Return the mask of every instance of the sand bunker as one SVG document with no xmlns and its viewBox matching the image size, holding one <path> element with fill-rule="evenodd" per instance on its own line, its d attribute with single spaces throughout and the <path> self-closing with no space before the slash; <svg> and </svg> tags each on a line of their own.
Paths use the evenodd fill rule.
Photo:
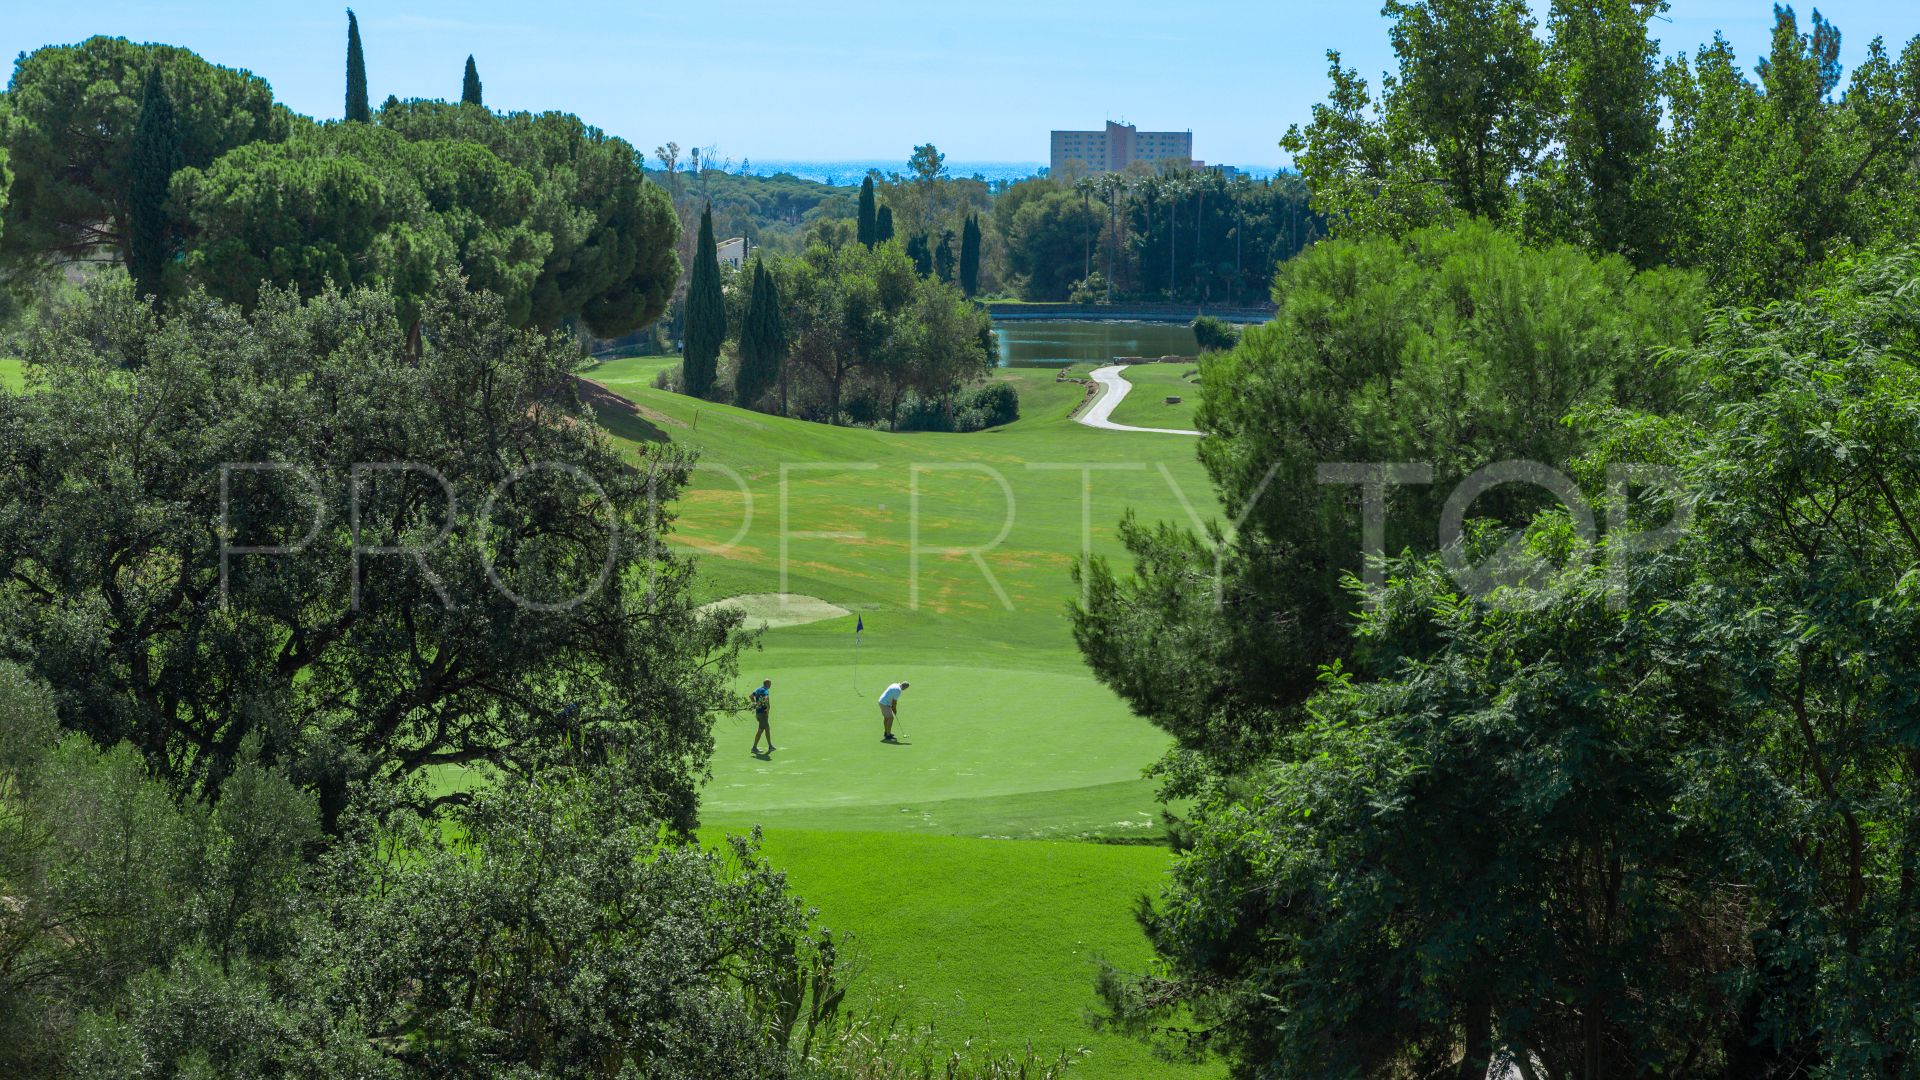
<svg viewBox="0 0 1920 1080">
<path fill-rule="evenodd" d="M 846 609 L 814 596 L 789 593 L 759 593 L 734 596 L 703 605 L 702 611 L 725 607 L 741 611 L 749 628 L 780 628 L 844 617 L 852 613 Z"/>
</svg>

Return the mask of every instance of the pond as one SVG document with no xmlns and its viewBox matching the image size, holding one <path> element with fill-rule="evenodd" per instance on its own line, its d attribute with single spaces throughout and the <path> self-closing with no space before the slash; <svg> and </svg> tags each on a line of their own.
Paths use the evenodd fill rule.
<svg viewBox="0 0 1920 1080">
<path fill-rule="evenodd" d="M 999 349 L 999 367 L 1061 367 L 1071 364 L 1104 364 L 1119 356 L 1195 355 L 1198 350 L 1192 330 L 1187 325 L 1132 322 L 994 320 Z"/>
</svg>

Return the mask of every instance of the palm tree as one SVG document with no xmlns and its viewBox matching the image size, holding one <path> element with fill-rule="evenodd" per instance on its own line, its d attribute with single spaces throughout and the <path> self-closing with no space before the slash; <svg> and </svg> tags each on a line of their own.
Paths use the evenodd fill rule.
<svg viewBox="0 0 1920 1080">
<path fill-rule="evenodd" d="M 1176 300 L 1177 278 L 1177 227 L 1179 203 L 1190 185 L 1182 167 L 1177 171 L 1171 166 L 1163 175 L 1162 179 L 1168 202 L 1169 226 L 1169 274 L 1167 291 L 1169 302 Z"/>
<path fill-rule="evenodd" d="M 1117 205 L 1121 195 L 1128 190 L 1128 180 L 1121 173 L 1108 173 L 1100 176 L 1097 186 L 1109 212 L 1107 247 L 1106 290 L 1106 302 L 1111 304 L 1114 277 L 1116 249 L 1119 243 Z"/>
<path fill-rule="evenodd" d="M 1073 190 L 1081 194 L 1083 198 L 1083 205 L 1087 218 L 1091 218 L 1090 201 L 1096 185 L 1092 177 L 1082 175 L 1073 180 Z M 1093 235 L 1090 229 L 1085 236 L 1085 265 L 1083 271 L 1083 280 L 1091 275 L 1091 247 Z"/>
</svg>

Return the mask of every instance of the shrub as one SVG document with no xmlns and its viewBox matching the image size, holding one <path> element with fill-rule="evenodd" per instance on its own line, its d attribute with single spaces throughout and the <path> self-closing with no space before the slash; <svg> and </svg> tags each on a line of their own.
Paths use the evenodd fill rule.
<svg viewBox="0 0 1920 1080">
<path fill-rule="evenodd" d="M 1019 418 L 1019 401 L 1017 391 L 1010 382 L 994 381 L 980 386 L 963 395 L 957 405 L 953 429 L 957 431 L 975 431 L 1012 422 Z"/>
<path fill-rule="evenodd" d="M 895 425 L 895 431 L 923 431 L 946 432 L 954 430 L 953 418 L 943 400 L 910 391 L 903 400 Z"/>
<path fill-rule="evenodd" d="M 1085 278 L 1074 283 L 1071 287 L 1068 298 L 1071 303 L 1080 304 L 1100 303 L 1105 301 L 1107 288 L 1104 275 L 1100 271 L 1096 271 Z"/>
<path fill-rule="evenodd" d="M 1191 325 L 1198 347 L 1202 352 L 1221 351 L 1233 348 L 1239 341 L 1239 330 L 1234 325 L 1212 316 L 1202 315 L 1195 319 Z"/>
</svg>

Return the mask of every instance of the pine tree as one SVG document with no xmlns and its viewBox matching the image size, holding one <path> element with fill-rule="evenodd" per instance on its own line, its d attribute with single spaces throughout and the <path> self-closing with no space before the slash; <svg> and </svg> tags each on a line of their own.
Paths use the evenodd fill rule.
<svg viewBox="0 0 1920 1080">
<path fill-rule="evenodd" d="M 965 220 L 962 233 L 959 260 L 959 281 L 965 296 L 971 298 L 977 293 L 978 287 L 981 234 L 977 216 L 970 214 Z"/>
<path fill-rule="evenodd" d="M 923 277 L 930 276 L 933 271 L 933 258 L 927 237 L 923 234 L 910 237 L 906 244 L 906 253 L 913 262 L 919 275 Z"/>
<path fill-rule="evenodd" d="M 371 122 L 365 65 L 356 16 L 352 10 L 348 8 L 349 24 L 347 45 L 345 119 L 349 121 Z"/>
<path fill-rule="evenodd" d="M 683 360 L 683 377 L 685 393 L 705 399 L 712 390 L 717 376 L 719 354 L 726 335 L 726 315 L 710 207 L 709 203 L 703 211 L 696 246 L 686 305 L 687 319 Z"/>
<path fill-rule="evenodd" d="M 171 226 L 165 209 L 171 177 L 182 165 L 181 134 L 173 105 L 162 79 L 159 63 L 148 71 L 136 124 L 128 180 L 129 227 L 127 262 L 138 296 L 161 296 L 165 264 L 170 254 Z"/>
<path fill-rule="evenodd" d="M 482 105 L 482 85 L 478 75 L 474 57 L 470 54 L 466 60 L 461 98 L 462 104 Z"/>
<path fill-rule="evenodd" d="M 863 178 L 858 201 L 857 238 L 859 242 L 870 249 L 878 242 L 876 219 L 875 191 L 872 175 Z"/>
<path fill-rule="evenodd" d="M 786 352 L 785 331 L 776 280 L 756 259 L 749 299 L 740 336 L 740 364 L 735 386 L 735 402 L 744 407 L 752 407 L 778 383 Z"/>
<path fill-rule="evenodd" d="M 890 206 L 880 206 L 877 211 L 876 222 L 876 243 L 885 243 L 893 239 L 894 235 L 893 216 Z"/>
</svg>

